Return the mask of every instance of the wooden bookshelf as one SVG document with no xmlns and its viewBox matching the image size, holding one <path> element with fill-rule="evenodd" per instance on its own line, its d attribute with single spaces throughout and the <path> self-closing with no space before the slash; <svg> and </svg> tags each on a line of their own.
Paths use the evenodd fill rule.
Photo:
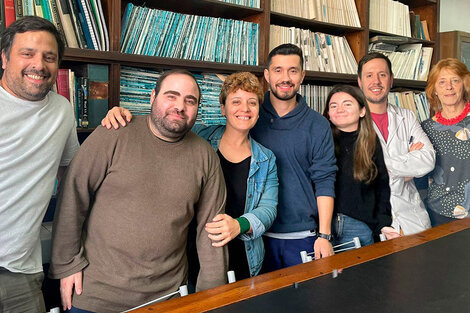
<svg viewBox="0 0 470 313">
<path fill-rule="evenodd" d="M 270 11 L 270 0 L 261 0 L 260 8 L 251 8 L 214 0 L 192 0 L 170 1 L 148 0 L 101 0 L 104 9 L 110 37 L 110 52 L 79 49 L 66 49 L 64 57 L 65 67 L 69 63 L 95 63 L 106 64 L 110 65 L 109 74 L 110 78 L 109 87 L 110 106 L 119 105 L 119 86 L 121 65 L 158 69 L 185 68 L 198 72 L 232 73 L 238 71 L 249 71 L 261 77 L 264 69 L 269 51 L 269 29 L 271 24 L 289 27 L 294 27 L 327 33 L 333 35 L 345 36 L 357 62 L 367 52 L 369 39 L 375 35 L 385 33 L 369 30 L 369 0 L 355 0 L 358 11 L 361 27 L 355 27 L 315 21 Z M 182 13 L 235 19 L 259 23 L 259 66 L 253 66 L 168 58 L 120 53 L 121 22 L 122 16 L 126 6 L 130 1 L 135 5 L 144 5 L 150 8 L 166 10 Z M 409 38 L 410 42 L 416 42 L 434 48 L 433 55 L 433 65 L 439 58 L 439 0 L 400 0 L 423 19 L 427 21 L 431 40 L 426 41 Z M 324 72 L 307 71 L 305 82 L 309 83 L 330 85 L 336 83 L 356 83 L 356 75 Z M 426 83 L 422 82 L 396 79 L 394 86 L 424 90 Z"/>
</svg>

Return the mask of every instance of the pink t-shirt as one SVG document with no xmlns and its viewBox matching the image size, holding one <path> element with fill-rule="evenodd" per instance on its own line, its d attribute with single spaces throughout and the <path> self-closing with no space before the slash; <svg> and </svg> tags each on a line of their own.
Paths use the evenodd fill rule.
<svg viewBox="0 0 470 313">
<path fill-rule="evenodd" d="M 374 122 L 377 126 L 380 132 L 385 140 L 386 142 L 388 139 L 389 132 L 388 129 L 388 116 L 387 112 L 380 114 L 372 113 L 371 111 L 371 116 Z"/>
</svg>

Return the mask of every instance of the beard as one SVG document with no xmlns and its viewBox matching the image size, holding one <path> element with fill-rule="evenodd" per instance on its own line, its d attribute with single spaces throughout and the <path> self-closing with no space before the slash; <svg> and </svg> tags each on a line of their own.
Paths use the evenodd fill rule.
<svg viewBox="0 0 470 313">
<path fill-rule="evenodd" d="M 369 103 L 376 104 L 382 104 L 384 102 L 388 102 L 388 94 L 385 94 L 385 95 L 379 98 L 366 97 L 366 99 Z"/>
<path fill-rule="evenodd" d="M 289 93 L 281 94 L 276 91 L 276 88 L 270 88 L 271 93 L 272 93 L 277 99 L 285 101 L 290 100 L 295 97 L 298 91 L 298 88 L 297 90 L 293 89 L 292 92 L 293 93 Z M 293 86 L 292 84 L 289 85 Z"/>
<path fill-rule="evenodd" d="M 11 91 L 19 98 L 29 101 L 39 101 L 45 98 L 51 89 L 55 82 L 54 80 L 48 80 L 51 76 L 50 74 L 44 71 L 38 71 L 34 70 L 22 71 L 21 76 L 15 75 L 12 72 L 5 70 L 3 74 L 6 84 Z M 29 81 L 27 81 L 25 77 L 27 74 L 31 74 L 43 76 L 46 81 L 41 84 L 35 84 Z"/>
<path fill-rule="evenodd" d="M 160 134 L 168 138 L 175 139 L 179 139 L 183 137 L 186 133 L 190 131 L 196 120 L 188 120 L 184 113 L 176 113 L 174 110 L 165 112 L 163 113 L 157 110 L 152 110 L 151 115 L 151 120 L 153 124 Z M 167 117 L 171 114 L 176 114 L 180 115 L 185 118 L 181 120 L 172 121 Z"/>
</svg>

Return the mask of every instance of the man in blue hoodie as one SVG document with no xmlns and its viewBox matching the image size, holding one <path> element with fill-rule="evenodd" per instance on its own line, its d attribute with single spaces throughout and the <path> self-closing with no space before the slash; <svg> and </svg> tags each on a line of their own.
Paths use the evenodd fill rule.
<svg viewBox="0 0 470 313">
<path fill-rule="evenodd" d="M 328 121 L 318 113 L 308 107 L 304 98 L 297 93 L 304 77 L 302 49 L 291 44 L 283 44 L 273 49 L 269 54 L 267 67 L 263 72 L 270 89 L 265 95 L 258 122 L 251 132 L 253 138 L 274 152 L 278 169 L 279 189 L 278 215 L 273 225 L 264 237 L 266 252 L 263 271 L 270 271 L 301 263 L 300 251 L 304 250 L 308 252 L 315 251 L 315 259 L 332 255 L 331 236 L 331 221 L 333 212 L 335 175 L 337 170 L 334 152 L 334 144 Z"/>
<path fill-rule="evenodd" d="M 267 272 L 302 263 L 299 251 L 315 252 L 315 259 L 332 255 L 333 251 L 331 244 L 331 224 L 334 201 L 334 182 L 337 168 L 334 151 L 334 145 L 329 123 L 323 116 L 308 107 L 303 97 L 297 93 L 305 75 L 302 50 L 293 44 L 283 44 L 273 49 L 268 56 L 268 66 L 263 72 L 270 89 L 265 95 L 258 122 L 251 132 L 253 138 L 274 152 L 278 169 L 279 189 L 278 215 L 273 225 L 264 237 L 266 253 L 262 272 Z M 131 118 L 130 112 L 124 108 L 114 107 L 102 121 L 103 126 L 119 128 L 118 122 L 124 127 Z"/>
</svg>

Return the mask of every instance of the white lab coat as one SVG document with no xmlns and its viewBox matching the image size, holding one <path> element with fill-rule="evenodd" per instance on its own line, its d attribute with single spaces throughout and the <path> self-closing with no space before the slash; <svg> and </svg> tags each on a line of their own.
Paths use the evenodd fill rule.
<svg viewBox="0 0 470 313">
<path fill-rule="evenodd" d="M 422 231 L 431 227 L 430 219 L 412 178 L 405 182 L 405 178 L 410 177 L 421 177 L 433 170 L 435 163 L 435 152 L 431 143 L 427 136 L 422 129 L 417 119 L 412 111 L 394 106 L 389 104 L 387 108 L 389 126 L 388 127 L 389 133 L 387 143 L 374 122 L 374 127 L 381 143 L 384 155 L 384 159 L 388 170 L 390 179 L 392 216 L 393 219 L 392 226 L 397 230 L 401 229 L 405 235 L 413 234 Z M 410 142 L 411 135 L 414 143 L 421 142 L 425 145 L 421 150 L 409 152 Z"/>
</svg>

